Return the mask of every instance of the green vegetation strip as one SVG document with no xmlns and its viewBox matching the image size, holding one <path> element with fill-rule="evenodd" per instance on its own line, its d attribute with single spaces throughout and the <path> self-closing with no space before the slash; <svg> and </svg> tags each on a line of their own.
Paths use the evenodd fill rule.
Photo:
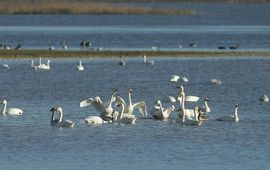
<svg viewBox="0 0 270 170">
<path fill-rule="evenodd" d="M 41 57 L 52 58 L 115 58 L 120 56 L 125 57 L 141 57 L 145 55 L 153 57 L 254 57 L 270 57 L 270 51 L 89 51 L 85 50 L 75 51 L 61 51 L 41 50 L 0 50 L 0 59 L 16 59 L 37 58 Z"/>
</svg>

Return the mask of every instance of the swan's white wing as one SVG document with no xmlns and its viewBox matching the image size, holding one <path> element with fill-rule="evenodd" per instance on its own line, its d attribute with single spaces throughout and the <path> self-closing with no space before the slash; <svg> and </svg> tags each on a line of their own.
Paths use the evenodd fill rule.
<svg viewBox="0 0 270 170">
<path fill-rule="evenodd" d="M 186 96 L 185 99 L 185 101 L 192 102 L 197 102 L 200 98 L 196 96 Z"/>
<path fill-rule="evenodd" d="M 80 103 L 80 107 L 85 107 L 90 105 L 94 103 L 93 102 L 96 100 L 93 98 L 89 98 L 82 100 Z"/>
<path fill-rule="evenodd" d="M 177 102 L 176 101 L 175 97 L 171 96 L 168 96 L 169 101 L 173 103 Z"/>
<path fill-rule="evenodd" d="M 182 77 L 182 81 L 184 82 L 188 82 L 188 78 L 186 77 Z"/>
<path fill-rule="evenodd" d="M 175 109 L 174 105 L 173 105 L 169 107 L 164 111 L 166 111 L 168 115 L 173 111 L 175 110 Z"/>
<path fill-rule="evenodd" d="M 190 102 L 197 102 L 200 98 L 196 96 L 185 96 L 185 101 Z M 182 97 L 180 96 L 178 97 L 177 98 L 178 101 L 182 101 Z"/>
<path fill-rule="evenodd" d="M 140 102 L 133 104 L 134 109 L 137 109 L 138 108 L 141 114 L 145 117 L 147 117 L 147 108 L 145 102 L 141 101 L 143 102 Z"/>
<path fill-rule="evenodd" d="M 126 104 L 126 103 L 123 98 L 119 97 L 121 96 L 116 96 L 115 99 L 116 104 L 121 104 L 122 102 L 125 106 Z"/>
<path fill-rule="evenodd" d="M 172 75 L 170 79 L 171 82 L 177 82 L 179 80 L 180 76 L 176 75 Z"/>
</svg>

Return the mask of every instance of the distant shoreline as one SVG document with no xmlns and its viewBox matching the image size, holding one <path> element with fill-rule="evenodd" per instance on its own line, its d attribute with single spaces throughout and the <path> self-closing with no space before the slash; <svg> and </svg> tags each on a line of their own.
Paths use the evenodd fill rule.
<svg viewBox="0 0 270 170">
<path fill-rule="evenodd" d="M 89 51 L 85 50 L 75 51 L 53 50 L 55 51 L 47 50 L 0 50 L 0 59 L 20 59 L 37 58 L 41 57 L 48 58 L 118 58 L 119 56 L 126 57 L 141 57 L 144 55 L 151 57 L 270 57 L 270 51 L 232 51 L 234 50 L 228 51 Z"/>
</svg>

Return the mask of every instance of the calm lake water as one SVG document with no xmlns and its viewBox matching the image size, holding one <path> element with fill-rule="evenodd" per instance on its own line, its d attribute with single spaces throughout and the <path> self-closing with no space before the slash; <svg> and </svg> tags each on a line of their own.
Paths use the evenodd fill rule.
<svg viewBox="0 0 270 170">
<path fill-rule="evenodd" d="M 218 46 L 231 46 L 240 45 L 240 50 L 269 50 L 270 40 L 270 4 L 183 4 L 151 4 L 143 4 L 155 7 L 174 7 L 193 10 L 198 14 L 194 15 L 181 16 L 137 15 L 39 15 L 0 15 L 0 43 L 9 45 L 13 48 L 20 43 L 26 48 L 31 49 L 48 49 L 50 45 L 58 49 L 62 49 L 61 42 L 65 41 L 71 50 L 80 50 L 80 42 L 84 41 L 88 41 L 92 42 L 94 48 L 102 47 L 105 50 L 152 50 L 153 46 L 163 50 L 216 50 Z M 189 47 L 189 43 L 193 43 L 198 44 L 196 48 Z"/>
<path fill-rule="evenodd" d="M 270 88 L 269 83 L 270 59 L 266 58 L 161 58 L 152 58 L 156 63 L 153 67 L 143 64 L 142 58 L 133 59 L 125 58 L 127 64 L 124 68 L 118 65 L 118 60 L 110 59 L 82 59 L 86 71 L 78 72 L 75 68 L 79 59 L 55 59 L 51 56 L 51 71 L 32 70 L 29 60 L 1 60 L 0 64 L 6 64 L 10 65 L 10 70 L 0 69 L 0 89 L 1 99 L 6 98 L 8 102 L 8 107 L 17 107 L 24 110 L 24 115 L 19 117 L 0 116 L 0 169 L 16 170 L 49 169 L 69 170 L 78 169 L 111 169 L 115 170 L 138 169 L 153 169 L 157 170 L 170 169 L 199 169 L 203 170 L 232 169 L 250 170 L 270 168 L 269 158 L 270 154 L 269 113 L 270 107 L 268 103 L 263 104 L 258 101 L 259 96 L 265 94 L 269 96 Z M 270 29 L 269 4 L 187 4 L 183 5 L 175 4 L 147 4 L 151 6 L 172 6 L 197 10 L 200 15 L 184 16 L 96 15 L 0 15 L 0 43 L 7 44 L 13 47 L 22 42 L 23 48 L 36 49 L 47 49 L 50 45 L 54 45 L 56 49 L 61 49 L 61 42 L 66 41 L 70 49 L 80 50 L 79 43 L 83 41 L 91 41 L 94 47 L 100 47 L 113 50 L 121 49 L 140 50 L 152 50 L 152 45 L 164 50 L 217 50 L 217 46 L 232 46 L 240 43 L 240 50 L 269 50 L 270 38 Z M 170 106 L 166 96 L 177 94 L 179 84 L 175 84 L 169 81 L 171 74 L 176 74 L 187 77 L 189 81 L 185 86 L 187 95 L 195 95 L 202 98 L 198 103 L 187 103 L 187 107 L 192 108 L 196 105 L 202 105 L 205 97 L 209 97 L 211 110 L 210 115 L 211 119 L 200 126 L 183 126 L 176 120 L 177 112 L 173 112 L 170 119 L 166 122 L 162 122 L 149 119 L 139 119 L 135 125 L 127 125 L 107 124 L 100 126 L 88 126 L 82 120 L 89 115 L 98 115 L 93 107 L 79 108 L 79 102 L 87 97 L 100 96 L 103 101 L 107 101 L 112 93 L 112 88 L 117 88 L 120 96 L 127 100 L 128 89 L 132 88 L 134 93 L 133 102 L 145 101 L 150 114 L 155 101 L 161 99 L 164 106 Z M 76 125 L 71 129 L 59 129 L 50 127 L 50 109 L 55 106 L 61 106 L 64 110 L 66 118 L 75 121 Z M 240 123 L 229 123 L 214 121 L 219 116 L 232 114 L 235 104 L 239 104 Z M 218 86 L 210 83 L 211 78 L 221 79 L 222 84 Z M 199 44 L 197 48 L 188 47 L 188 43 L 194 43 Z M 138 110 L 134 113 L 139 115 Z"/>
<path fill-rule="evenodd" d="M 119 169 L 192 169 L 197 168 L 205 170 L 218 169 L 266 169 L 270 167 L 269 161 L 270 147 L 269 143 L 270 137 L 268 129 L 270 128 L 269 103 L 263 104 L 258 101 L 258 97 L 263 94 L 269 95 L 270 88 L 268 85 L 270 81 L 269 72 L 270 59 L 262 58 L 225 58 L 221 59 L 213 58 L 162 58 L 155 59 L 156 63 L 153 67 L 143 64 L 142 59 L 126 59 L 127 65 L 123 67 L 119 66 L 117 60 L 82 59 L 86 70 L 82 72 L 75 70 L 78 60 L 74 59 L 64 60 L 52 59 L 51 70 L 45 71 L 32 69 L 28 60 L 4 60 L 11 66 L 9 70 L 0 69 L 1 85 L 1 98 L 8 98 L 8 107 L 16 107 L 21 108 L 26 112 L 20 117 L 0 116 L 0 169 L 64 169 Z M 176 121 L 177 112 L 173 112 L 169 121 L 165 122 L 156 121 L 151 119 L 139 119 L 136 125 L 127 125 L 107 124 L 100 126 L 87 126 L 82 120 L 89 115 L 98 115 L 93 107 L 80 108 L 79 103 L 82 99 L 93 96 L 100 96 L 102 100 L 107 101 L 111 94 L 113 88 L 118 88 L 120 96 L 127 100 L 127 89 L 132 88 L 134 92 L 133 102 L 145 101 L 150 113 L 156 99 L 162 99 L 164 105 L 169 106 L 167 95 L 176 95 L 178 91 L 177 85 L 169 81 L 171 74 L 177 74 L 188 77 L 189 81 L 185 86 L 187 95 L 196 95 L 202 98 L 209 97 L 211 110 L 210 120 L 197 127 L 189 126 L 184 127 Z M 50 127 L 50 108 L 58 105 L 64 109 L 66 118 L 75 121 L 76 125 L 71 129 L 59 129 Z M 232 114 L 235 103 L 239 104 L 240 123 L 218 122 L 214 120 L 219 116 Z M 210 78 L 219 78 L 223 83 L 217 86 L 210 83 Z M 191 108 L 197 105 L 202 105 L 204 101 L 200 100 L 198 103 L 187 103 L 187 107 Z M 138 110 L 134 113 L 139 116 Z"/>
</svg>

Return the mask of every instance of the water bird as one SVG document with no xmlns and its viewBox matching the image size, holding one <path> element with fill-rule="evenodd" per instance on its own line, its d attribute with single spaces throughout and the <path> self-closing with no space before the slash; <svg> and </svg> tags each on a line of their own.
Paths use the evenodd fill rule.
<svg viewBox="0 0 270 170">
<path fill-rule="evenodd" d="M 180 112 L 178 113 L 178 117 L 181 118 L 185 117 L 184 116 L 189 119 L 193 118 L 195 117 L 195 113 L 194 109 L 186 109 L 185 106 L 186 96 L 184 91 L 184 87 L 182 86 L 180 86 L 179 100 L 180 108 Z"/>
<path fill-rule="evenodd" d="M 81 101 L 80 103 L 80 107 L 85 107 L 91 105 L 93 105 L 96 110 L 96 111 L 100 113 L 100 117 L 104 120 L 106 121 L 114 119 L 112 114 L 114 110 L 113 109 L 112 104 L 115 100 L 115 96 L 117 92 L 118 91 L 114 89 L 111 96 L 110 100 L 106 103 L 103 103 L 99 96 L 93 97 L 88 98 Z"/>
<path fill-rule="evenodd" d="M 99 125 L 110 122 L 112 121 L 105 121 L 99 116 L 89 116 L 84 119 L 84 120 L 86 124 L 92 124 Z"/>
<path fill-rule="evenodd" d="M 183 125 L 195 125 L 193 126 L 201 125 L 203 121 L 201 119 L 201 111 L 200 113 L 199 108 L 197 105 L 194 109 L 194 118 L 186 118 L 185 114 L 185 110 L 183 113 L 182 121 Z"/>
<path fill-rule="evenodd" d="M 22 49 L 22 45 L 20 43 L 14 48 L 17 50 L 18 50 Z"/>
<path fill-rule="evenodd" d="M 40 57 L 39 61 L 39 65 L 36 67 L 39 69 L 49 70 L 50 68 L 50 60 L 47 60 L 47 64 L 42 64 L 41 57 Z"/>
<path fill-rule="evenodd" d="M 169 107 L 165 109 L 165 107 L 164 109 L 160 100 L 159 100 L 155 103 L 158 104 L 158 107 L 156 108 L 156 112 L 154 113 L 153 118 L 159 120 L 167 120 L 169 117 L 171 113 L 171 111 L 172 113 L 175 109 L 174 105 L 172 105 Z"/>
<path fill-rule="evenodd" d="M 4 49 L 9 50 L 11 49 L 11 47 L 7 45 L 4 45 Z"/>
<path fill-rule="evenodd" d="M 2 67 L 6 69 L 9 69 L 9 65 L 7 64 L 2 64 Z"/>
<path fill-rule="evenodd" d="M 197 47 L 197 44 L 193 43 L 189 43 L 190 48 L 191 47 L 195 47 L 193 48 Z"/>
<path fill-rule="evenodd" d="M 183 83 L 187 83 L 189 81 L 187 77 L 181 77 L 178 75 L 171 75 L 170 80 L 172 82 L 177 82 L 181 81 Z"/>
<path fill-rule="evenodd" d="M 124 102 L 120 102 L 115 106 L 120 107 L 121 107 L 121 109 L 120 113 L 116 111 L 115 110 L 114 114 L 113 118 L 114 116 L 113 122 L 119 123 L 130 124 L 135 124 L 137 118 L 136 117 L 136 116 L 131 114 L 125 113 L 125 104 Z"/>
<path fill-rule="evenodd" d="M 228 115 L 217 118 L 216 120 L 219 121 L 234 122 L 238 122 L 239 121 L 238 112 L 238 104 L 236 104 L 235 107 L 234 113 L 232 115 Z"/>
<path fill-rule="evenodd" d="M 120 96 L 116 96 L 116 101 L 120 103 L 124 103 L 125 107 L 124 113 L 127 114 L 132 115 L 134 110 L 135 109 L 139 109 L 139 112 L 143 115 L 141 116 L 145 117 L 149 116 L 147 114 L 147 109 L 146 105 L 144 101 L 133 103 L 132 100 L 133 90 L 131 89 L 129 89 L 128 94 L 128 102 L 129 100 L 128 104 L 125 105 L 126 102 L 122 102 L 125 101 Z"/>
<path fill-rule="evenodd" d="M 234 46 L 230 46 L 229 49 L 236 49 L 240 47 L 240 45 L 238 44 Z"/>
<path fill-rule="evenodd" d="M 23 110 L 22 109 L 14 108 L 7 108 L 7 100 L 3 99 L 5 100 L 2 100 L 1 104 L 3 105 L 1 113 L 3 115 L 12 115 L 16 116 L 21 115 L 23 114 Z"/>
<path fill-rule="evenodd" d="M 35 61 L 31 60 L 31 67 L 36 70 L 38 69 L 38 66 L 33 64 L 35 63 L 33 62 Z"/>
<path fill-rule="evenodd" d="M 226 47 L 224 46 L 218 46 L 217 48 L 220 50 L 226 49 Z"/>
<path fill-rule="evenodd" d="M 263 95 L 259 97 L 259 101 L 262 102 L 269 102 L 269 97 L 267 95 Z"/>
<path fill-rule="evenodd" d="M 211 83 L 216 85 L 220 85 L 222 82 L 222 81 L 214 78 L 210 80 Z"/>
<path fill-rule="evenodd" d="M 154 65 L 155 63 L 155 61 L 153 60 L 148 61 L 146 55 L 143 55 L 144 61 L 145 64 L 150 65 Z"/>
<path fill-rule="evenodd" d="M 84 71 L 84 66 L 83 68 L 82 63 L 80 59 L 79 61 L 79 65 L 75 67 L 77 68 L 76 69 L 80 71 Z"/>
<path fill-rule="evenodd" d="M 60 107 L 52 107 L 50 111 L 52 112 L 51 121 L 51 126 L 60 127 L 74 127 L 75 123 L 73 121 L 69 120 L 64 120 L 64 113 L 62 108 Z M 58 112 L 60 113 L 60 115 L 59 119 L 56 119 L 55 117 L 55 113 Z"/>
<path fill-rule="evenodd" d="M 55 46 L 51 46 L 47 49 L 52 50 L 56 49 L 53 47 Z"/>
<path fill-rule="evenodd" d="M 119 56 L 120 61 L 119 62 L 120 67 L 121 66 L 125 66 L 126 64 L 126 63 L 123 59 L 122 61 L 122 56 Z"/>
</svg>

